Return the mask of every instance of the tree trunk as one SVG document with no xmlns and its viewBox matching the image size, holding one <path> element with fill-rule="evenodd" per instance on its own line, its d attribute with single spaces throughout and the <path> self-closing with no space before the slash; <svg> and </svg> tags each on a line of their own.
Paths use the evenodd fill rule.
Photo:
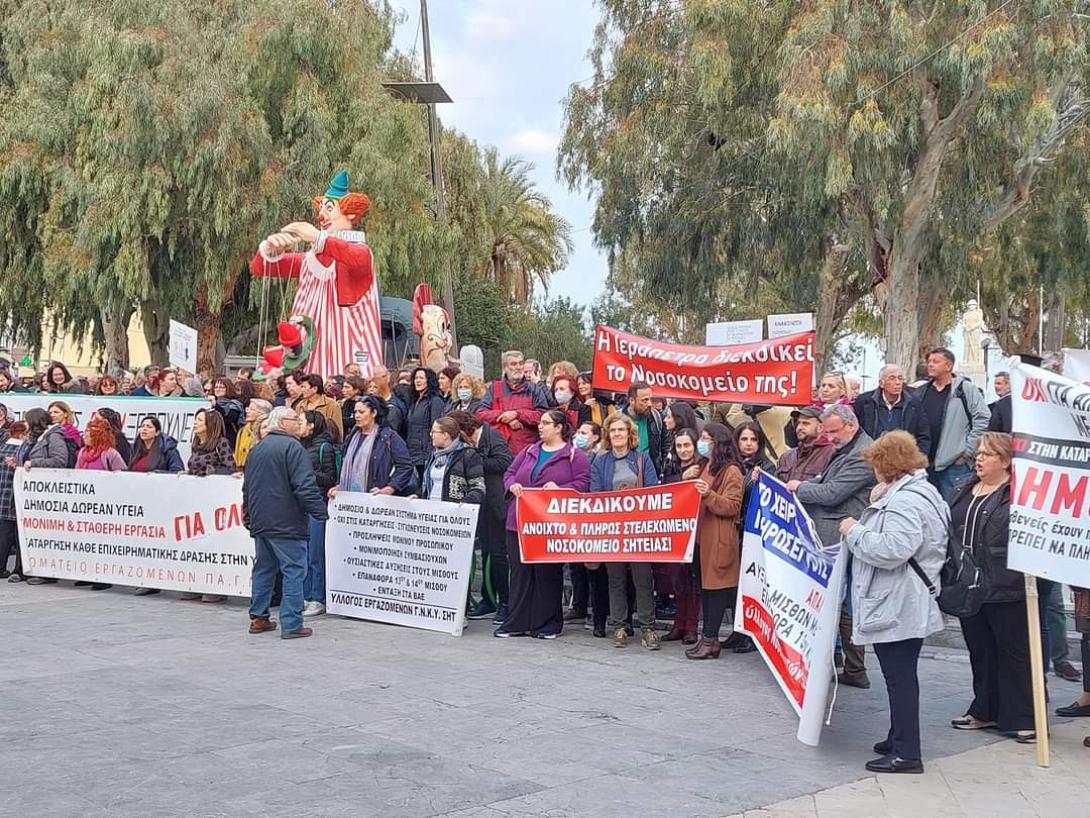
<svg viewBox="0 0 1090 818">
<path fill-rule="evenodd" d="M 213 376 L 216 371 L 216 360 L 217 342 L 219 338 L 222 313 L 222 308 L 218 311 L 212 310 L 208 294 L 207 286 L 203 281 L 196 290 L 194 315 L 195 327 L 198 333 L 197 354 L 197 375 L 203 379 Z"/>
<path fill-rule="evenodd" d="M 166 366 L 169 362 L 169 315 L 157 298 L 153 297 L 142 301 L 140 305 L 142 325 L 146 342 L 148 346 L 151 363 L 161 366 Z"/>
<path fill-rule="evenodd" d="M 114 375 L 129 368 L 128 324 L 135 311 L 134 305 L 127 305 L 120 308 L 112 308 L 104 307 L 100 308 L 100 317 L 106 345 L 106 371 Z"/>
<path fill-rule="evenodd" d="M 924 284 L 920 289 L 918 313 L 919 319 L 919 340 L 917 361 L 924 361 L 930 350 L 942 345 L 943 327 L 943 308 L 946 302 L 947 292 L 940 282 L 933 281 L 930 277 L 926 277 Z"/>
<path fill-rule="evenodd" d="M 815 371 L 822 372 L 833 356 L 841 325 L 851 308 L 862 294 L 853 288 L 849 277 L 845 275 L 846 265 L 851 245 L 837 243 L 828 249 L 819 273 L 818 300 L 815 318 L 815 327 L 817 347 L 815 351 Z"/>
<path fill-rule="evenodd" d="M 1064 340 L 1066 321 L 1066 293 L 1062 287 L 1054 286 L 1046 289 L 1045 304 L 1045 331 L 1042 343 L 1044 351 L 1057 352 L 1064 346 Z"/>
</svg>

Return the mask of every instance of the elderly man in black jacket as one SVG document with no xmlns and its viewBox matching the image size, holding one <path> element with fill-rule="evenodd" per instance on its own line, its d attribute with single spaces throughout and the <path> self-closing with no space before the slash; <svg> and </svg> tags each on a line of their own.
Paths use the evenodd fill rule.
<svg viewBox="0 0 1090 818">
<path fill-rule="evenodd" d="M 250 615 L 250 632 L 255 634 L 275 630 L 277 626 L 268 616 L 277 570 L 283 574 L 283 590 L 280 608 L 281 638 L 297 638 L 310 636 L 313 630 L 303 626 L 302 613 L 304 604 L 303 585 L 306 573 L 309 516 L 321 521 L 329 519 L 326 503 L 317 486 L 310 458 L 297 438 L 300 432 L 299 416 L 289 407 L 275 407 L 269 416 L 269 434 L 250 451 L 245 466 L 243 489 L 243 521 L 255 541 L 256 559 L 253 567 Z"/>
<path fill-rule="evenodd" d="M 887 363 L 879 372 L 879 384 L 877 388 L 862 394 L 855 400 L 853 407 L 861 429 L 871 438 L 876 440 L 888 431 L 902 430 L 912 434 L 921 452 L 926 455 L 930 453 L 931 445 L 929 425 L 919 398 L 913 390 L 905 388 L 905 378 L 902 367 Z"/>
</svg>

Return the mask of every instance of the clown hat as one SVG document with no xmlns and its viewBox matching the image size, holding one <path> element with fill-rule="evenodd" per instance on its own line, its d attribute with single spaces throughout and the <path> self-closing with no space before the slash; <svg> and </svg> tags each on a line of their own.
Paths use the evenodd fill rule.
<svg viewBox="0 0 1090 818">
<path fill-rule="evenodd" d="M 346 196 L 349 192 L 349 188 L 348 173 L 346 169 L 341 169 L 334 177 L 331 181 L 329 187 L 325 193 L 323 198 L 332 199 L 340 199 Z"/>
<path fill-rule="evenodd" d="M 300 328 L 294 324 L 289 322 L 280 322 L 277 327 L 278 331 L 278 339 L 281 345 L 286 348 L 292 348 L 298 346 L 302 343 L 302 334 Z"/>
</svg>

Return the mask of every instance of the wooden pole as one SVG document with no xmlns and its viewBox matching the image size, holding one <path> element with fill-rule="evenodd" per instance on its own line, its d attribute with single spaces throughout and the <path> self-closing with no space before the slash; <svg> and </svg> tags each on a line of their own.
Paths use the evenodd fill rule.
<svg viewBox="0 0 1090 818">
<path fill-rule="evenodd" d="M 1038 593 L 1036 576 L 1025 574 L 1024 578 L 1029 642 L 1037 755 L 1038 766 L 1046 768 L 1050 766 L 1047 708 L 1045 698 L 1044 669 L 1040 625 L 1040 614 L 1038 604 Z"/>
</svg>

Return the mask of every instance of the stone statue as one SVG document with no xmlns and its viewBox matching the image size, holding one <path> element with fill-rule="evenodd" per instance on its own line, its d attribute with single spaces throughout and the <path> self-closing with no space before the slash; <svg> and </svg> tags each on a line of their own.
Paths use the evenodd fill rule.
<svg viewBox="0 0 1090 818">
<path fill-rule="evenodd" d="M 984 365 L 983 348 L 982 344 L 984 327 L 983 322 L 983 313 L 975 299 L 970 299 L 967 308 L 962 317 L 964 342 L 963 354 L 959 363 L 966 369 L 983 371 Z"/>
</svg>

